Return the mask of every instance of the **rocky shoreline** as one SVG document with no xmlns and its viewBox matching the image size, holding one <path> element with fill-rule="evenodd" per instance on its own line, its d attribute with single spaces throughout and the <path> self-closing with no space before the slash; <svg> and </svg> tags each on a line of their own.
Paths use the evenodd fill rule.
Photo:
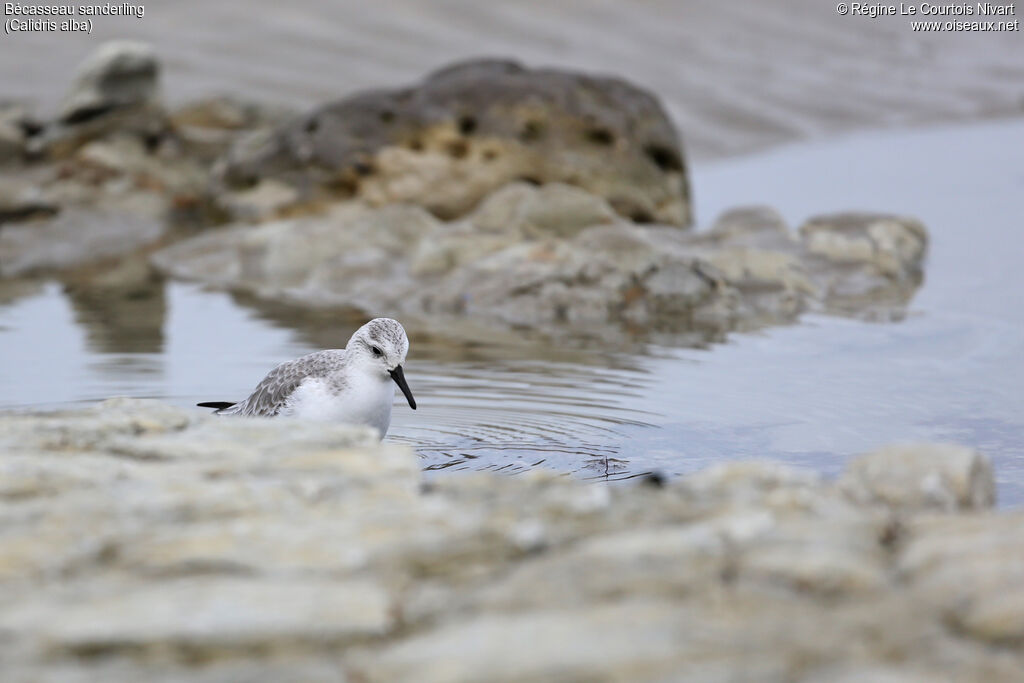
<svg viewBox="0 0 1024 683">
<path fill-rule="evenodd" d="M 0 651 L 5 680 L 68 680 L 629 681 L 845 681 L 1020 680 L 1024 673 L 1024 529 L 1020 511 L 994 512 L 994 476 L 983 454 L 950 445 L 894 446 L 854 459 L 837 481 L 767 462 L 728 464 L 669 482 L 657 477 L 612 488 L 553 474 L 447 476 L 425 483 L 416 454 L 357 429 L 296 423 L 221 420 L 158 403 L 117 399 L 82 411 L 0 415 Z M 160 65 L 146 45 L 116 43 L 86 62 L 58 117 L 44 121 L 19 105 L 0 107 L 0 296 L 13 299 L 33 291 L 37 277 L 58 277 L 73 298 L 136 301 L 127 317 L 109 316 L 112 333 L 164 314 L 164 300 L 153 293 L 164 276 L 193 280 L 297 309 L 339 308 L 477 325 L 494 335 L 522 329 L 551 338 L 687 340 L 688 345 L 720 340 L 729 332 L 788 322 L 808 311 L 886 320 L 902 316 L 924 276 L 928 231 L 912 217 L 854 212 L 810 217 L 794 231 L 769 207 L 742 207 L 723 214 L 708 231 L 693 232 L 686 154 L 655 96 L 620 80 L 488 60 L 456 65 L 411 86 L 353 96 L 301 114 L 220 98 L 169 110 L 160 102 Z"/>
<path fill-rule="evenodd" d="M 770 207 L 742 207 L 724 214 L 710 230 L 694 234 L 685 150 L 655 95 L 618 79 L 483 59 L 450 66 L 409 87 L 356 94 L 298 115 L 227 100 L 200 101 L 170 112 L 160 103 L 159 62 L 146 45 L 112 42 L 85 61 L 57 119 L 37 120 L 17 107 L 0 112 L 15 139 L 0 164 L 0 278 L 58 275 L 82 289 L 102 275 L 102 290 L 112 292 L 121 273 L 124 289 L 135 290 L 161 276 L 194 280 L 302 308 L 337 307 L 427 321 L 442 330 L 450 317 L 500 329 L 527 328 L 552 336 L 603 337 L 674 335 L 679 339 L 720 340 L 727 332 L 793 321 L 805 310 L 888 320 L 900 316 L 922 280 L 928 232 L 912 217 L 844 212 L 810 218 L 795 234 Z"/>
<path fill-rule="evenodd" d="M 930 445 L 891 447 L 854 459 L 836 481 L 769 462 L 731 463 L 668 482 L 656 478 L 613 487 L 538 471 L 517 477 L 477 474 L 423 482 L 415 453 L 404 447 L 376 443 L 365 430 L 256 420 L 224 420 L 154 402 L 119 399 L 85 410 L 0 416 L 0 515 L 4 548 L 0 565 L 0 652 L 7 680 L 288 680 L 331 681 L 693 680 L 830 681 L 1019 680 L 1024 664 L 1020 558 L 1024 556 L 1022 512 L 993 513 L 993 476 L 986 458 L 966 448 Z"/>
</svg>

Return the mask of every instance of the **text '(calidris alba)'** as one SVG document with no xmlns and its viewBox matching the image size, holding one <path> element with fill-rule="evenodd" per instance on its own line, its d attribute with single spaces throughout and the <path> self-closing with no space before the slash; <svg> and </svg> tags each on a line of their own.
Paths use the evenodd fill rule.
<svg viewBox="0 0 1024 683">
<path fill-rule="evenodd" d="M 404 376 L 403 367 L 409 347 L 407 335 L 401 324 L 390 318 L 376 318 L 360 327 L 350 338 L 345 348 L 319 351 L 279 365 L 268 374 L 245 400 L 237 403 L 219 402 L 198 403 L 200 407 L 217 408 L 218 415 L 285 416 L 371 426 L 379 430 L 382 439 L 389 427 L 395 391 L 392 381 L 401 389 L 412 409 L 416 409 L 416 403 Z"/>
</svg>

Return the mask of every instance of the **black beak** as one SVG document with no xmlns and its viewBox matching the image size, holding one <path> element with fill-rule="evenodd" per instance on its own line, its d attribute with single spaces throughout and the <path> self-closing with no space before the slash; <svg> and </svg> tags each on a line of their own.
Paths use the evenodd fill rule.
<svg viewBox="0 0 1024 683">
<path fill-rule="evenodd" d="M 403 393 L 412 409 L 416 409 L 416 402 L 408 385 L 405 378 L 402 366 L 399 365 L 394 369 L 388 372 Z"/>
</svg>

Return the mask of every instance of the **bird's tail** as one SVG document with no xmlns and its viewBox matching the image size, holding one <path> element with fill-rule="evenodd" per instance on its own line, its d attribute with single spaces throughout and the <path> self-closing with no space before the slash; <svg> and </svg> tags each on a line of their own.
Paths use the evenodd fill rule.
<svg viewBox="0 0 1024 683">
<path fill-rule="evenodd" d="M 218 410 L 223 410 L 231 407 L 236 404 L 232 402 L 225 402 L 213 401 L 211 402 L 201 402 L 195 405 L 199 406 L 197 407 L 212 408 Z"/>
</svg>

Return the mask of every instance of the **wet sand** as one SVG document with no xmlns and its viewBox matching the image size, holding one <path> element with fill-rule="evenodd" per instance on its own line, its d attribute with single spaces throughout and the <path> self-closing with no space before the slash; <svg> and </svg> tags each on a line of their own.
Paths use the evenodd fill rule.
<svg viewBox="0 0 1024 683">
<path fill-rule="evenodd" d="M 622 75 L 660 94 L 685 136 L 689 154 L 697 161 L 745 153 L 794 139 L 814 139 L 860 129 L 1024 115 L 1024 42 L 1020 32 L 982 33 L 914 33 L 908 17 L 838 16 L 834 4 L 810 0 L 767 0 L 755 3 L 721 3 L 672 0 L 531 2 L 523 0 L 498 3 L 396 1 L 308 0 L 286 3 L 255 0 L 244 3 L 183 0 L 146 4 L 144 18 L 97 17 L 93 34 L 41 33 L 6 36 L 0 43 L 0 80 L 5 98 L 30 99 L 48 111 L 70 83 L 73 68 L 102 40 L 130 37 L 154 43 L 166 68 L 164 90 L 173 103 L 222 92 L 300 108 L 361 89 L 404 84 L 445 63 L 475 56 L 509 56 L 533 65 L 554 65 Z"/>
</svg>

